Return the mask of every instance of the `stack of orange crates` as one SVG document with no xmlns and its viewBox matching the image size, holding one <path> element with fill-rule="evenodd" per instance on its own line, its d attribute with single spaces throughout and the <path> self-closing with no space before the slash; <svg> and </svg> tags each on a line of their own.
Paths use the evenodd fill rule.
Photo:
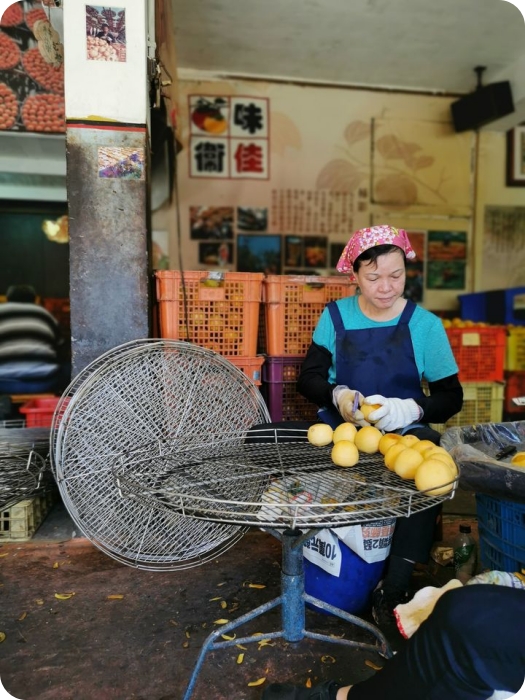
<svg viewBox="0 0 525 700">
<path fill-rule="evenodd" d="M 304 357 L 312 340 L 312 335 L 321 314 L 327 303 L 334 300 L 355 294 L 355 284 L 351 283 L 348 277 L 331 276 L 327 277 L 300 275 L 269 275 L 264 280 L 263 289 L 264 333 L 259 334 L 260 348 L 267 353 L 266 361 L 263 367 L 263 393 L 273 422 L 283 421 L 316 420 L 318 408 L 299 394 L 296 389 L 296 384 Z"/>
<path fill-rule="evenodd" d="M 261 369 L 265 358 L 257 354 L 257 342 L 263 278 L 263 273 L 249 273 L 163 270 L 156 272 L 156 292 L 158 307 L 160 334 L 162 338 L 185 340 L 214 351 L 223 356 L 240 369 L 257 385 L 261 385 Z"/>
</svg>

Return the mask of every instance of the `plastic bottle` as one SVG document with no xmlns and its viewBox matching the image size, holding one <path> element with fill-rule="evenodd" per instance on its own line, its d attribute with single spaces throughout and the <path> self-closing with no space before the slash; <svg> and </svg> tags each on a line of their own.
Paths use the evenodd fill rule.
<svg viewBox="0 0 525 700">
<path fill-rule="evenodd" d="M 459 533 L 456 537 L 453 544 L 454 556 L 455 577 L 463 583 L 467 583 L 474 575 L 476 571 L 477 556 L 476 555 L 476 545 L 474 540 L 471 535 L 471 529 L 470 525 L 460 524 Z"/>
</svg>

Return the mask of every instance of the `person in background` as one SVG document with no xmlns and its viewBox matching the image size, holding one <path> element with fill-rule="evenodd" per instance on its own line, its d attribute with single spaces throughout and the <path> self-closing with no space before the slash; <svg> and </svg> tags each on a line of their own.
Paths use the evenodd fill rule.
<svg viewBox="0 0 525 700">
<path fill-rule="evenodd" d="M 381 406 L 368 416 L 382 432 L 410 433 L 439 445 L 440 434 L 429 427 L 428 423 L 444 423 L 462 409 L 463 392 L 458 376 L 458 369 L 443 324 L 437 316 L 405 298 L 406 260 L 414 258 L 415 254 L 405 231 L 388 225 L 379 225 L 355 231 L 344 250 L 337 265 L 338 272 L 349 273 L 358 286 L 356 295 L 329 303 L 324 310 L 314 331 L 312 341 L 298 377 L 297 388 L 300 393 L 319 407 L 318 416 L 333 427 L 345 421 L 362 426 L 368 425 L 360 408 L 365 403 Z M 385 577 L 373 594 L 372 612 L 377 625 L 386 628 L 394 623 L 393 608 L 408 600 L 411 576 L 416 562 L 427 563 L 441 506 L 438 505 L 397 520 Z M 429 396 L 422 391 L 423 379 L 428 383 Z"/>
<path fill-rule="evenodd" d="M 262 700 L 477 700 L 510 698 L 522 688 L 525 677 L 525 590 L 496 585 L 478 584 L 454 589 L 442 594 L 430 615 L 410 638 L 406 646 L 384 664 L 383 668 L 368 679 L 355 685 L 342 686 L 334 681 L 326 681 L 312 688 L 276 683 L 269 685 L 263 693 Z"/>
<path fill-rule="evenodd" d="M 115 38 L 110 32 L 108 23 L 101 24 L 101 28 L 95 36 L 104 40 L 108 43 L 115 43 Z"/>
<path fill-rule="evenodd" d="M 0 305 L 0 394 L 52 393 L 61 390 L 62 373 L 59 358 L 60 330 L 56 319 L 44 308 L 36 303 L 36 294 L 34 288 L 28 285 L 9 286 L 6 295 L 7 301 Z"/>
</svg>

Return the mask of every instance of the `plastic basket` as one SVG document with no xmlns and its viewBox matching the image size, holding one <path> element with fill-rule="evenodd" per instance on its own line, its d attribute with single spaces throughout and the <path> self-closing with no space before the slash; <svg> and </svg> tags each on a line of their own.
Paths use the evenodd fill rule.
<svg viewBox="0 0 525 700">
<path fill-rule="evenodd" d="M 262 371 L 263 383 L 263 395 L 273 422 L 288 421 L 317 421 L 317 407 L 297 392 L 296 384 L 304 357 L 283 356 L 285 357 L 267 357 Z"/>
<path fill-rule="evenodd" d="M 504 376 L 506 345 L 506 329 L 500 326 L 484 327 L 473 326 L 468 328 L 446 328 L 447 335 L 459 369 L 459 378 L 461 382 L 494 382 L 503 381 Z"/>
<path fill-rule="evenodd" d="M 511 572 L 520 571 L 525 565 L 525 505 L 512 502 L 482 494 L 476 494 L 476 502 L 482 566 L 492 569 Z"/>
<path fill-rule="evenodd" d="M 156 278 L 160 333 L 163 338 L 188 340 L 198 345 L 215 351 L 224 356 L 256 357 L 257 349 L 258 322 L 262 289 L 263 273 L 212 273 L 204 271 L 188 271 L 183 273 L 169 270 L 155 272 Z"/>
<path fill-rule="evenodd" d="M 501 422 L 503 415 L 504 393 L 505 388 L 503 382 L 474 382 L 462 384 L 464 397 L 462 410 L 444 424 L 432 424 L 432 427 L 442 433 L 447 429 L 451 427 L 467 426 L 488 423 L 496 423 Z"/>
<path fill-rule="evenodd" d="M 486 292 L 479 292 L 477 293 L 473 293 L 458 295 L 458 299 L 460 304 L 460 313 L 461 319 L 477 322 L 486 322 L 487 318 L 486 301 Z"/>
<path fill-rule="evenodd" d="M 250 379 L 259 387 L 262 383 L 262 376 L 261 372 L 265 359 L 263 356 L 257 356 L 252 358 L 238 357 L 230 357 L 226 358 L 237 367 Z"/>
<path fill-rule="evenodd" d="M 23 500 L 7 509 L 0 510 L 0 542 L 17 541 L 30 540 L 47 515 L 49 511 L 56 501 L 56 494 L 53 490 L 42 495 Z"/>
<path fill-rule="evenodd" d="M 525 371 L 505 371 L 505 394 L 504 409 L 506 413 L 520 414 L 524 412 L 525 407 L 516 405 L 513 403 L 512 399 L 521 396 L 525 396 Z"/>
<path fill-rule="evenodd" d="M 26 423 L 26 427 L 51 427 L 53 415 L 60 398 L 61 397 L 55 397 L 51 398 L 43 398 L 33 399 L 20 406 L 19 412 L 25 416 Z"/>
<path fill-rule="evenodd" d="M 525 370 L 525 328 L 508 328 L 507 334 L 505 369 L 511 371 L 516 371 Z"/>
<path fill-rule="evenodd" d="M 311 343 L 313 331 L 326 304 L 337 299 L 354 295 L 356 286 L 346 277 L 327 277 L 296 275 L 269 275 L 264 281 L 263 294 L 266 329 L 266 352 L 271 356 L 305 355 Z"/>
</svg>

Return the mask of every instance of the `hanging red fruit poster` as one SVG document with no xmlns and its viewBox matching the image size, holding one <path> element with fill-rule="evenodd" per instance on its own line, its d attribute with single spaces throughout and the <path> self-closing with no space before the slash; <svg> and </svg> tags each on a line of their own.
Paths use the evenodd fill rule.
<svg viewBox="0 0 525 700">
<path fill-rule="evenodd" d="M 43 58 L 35 33 L 42 36 L 38 29 L 48 28 L 47 34 L 51 36 L 53 31 L 49 24 L 49 19 L 41 3 L 35 0 L 22 0 L 9 6 L 0 19 L 0 130 L 60 133 L 65 131 L 64 100 L 64 79 L 63 64 L 59 59 L 50 64 Z"/>
</svg>

